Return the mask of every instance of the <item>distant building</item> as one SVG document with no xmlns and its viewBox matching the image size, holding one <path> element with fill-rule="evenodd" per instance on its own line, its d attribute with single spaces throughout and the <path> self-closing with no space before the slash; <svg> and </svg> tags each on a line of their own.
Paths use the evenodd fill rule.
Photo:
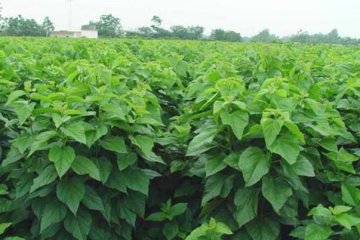
<svg viewBox="0 0 360 240">
<path fill-rule="evenodd" d="M 98 38 L 98 31 L 97 31 L 95 26 L 93 25 L 83 25 L 81 29 L 81 36 L 87 38 Z"/>
<path fill-rule="evenodd" d="M 60 31 L 54 31 L 50 32 L 50 37 L 70 38 L 98 38 L 98 32 L 95 28 L 95 26 L 89 25 L 83 25 L 81 29 L 81 31 L 68 31 L 64 30 Z"/>
</svg>

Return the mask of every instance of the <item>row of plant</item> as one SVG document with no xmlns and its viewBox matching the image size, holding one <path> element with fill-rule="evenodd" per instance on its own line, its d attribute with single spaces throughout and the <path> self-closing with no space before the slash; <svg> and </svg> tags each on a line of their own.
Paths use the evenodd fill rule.
<svg viewBox="0 0 360 240">
<path fill-rule="evenodd" d="M 207 42 L 175 41 L 18 39 L 5 38 L 0 40 L 0 236 L 4 239 L 76 239 L 83 240 L 124 239 L 168 239 L 241 239 L 260 240 L 293 239 L 319 240 L 332 239 L 360 239 L 360 209 L 359 144 L 360 48 L 322 45 L 312 46 L 290 44 L 238 44 Z"/>
</svg>

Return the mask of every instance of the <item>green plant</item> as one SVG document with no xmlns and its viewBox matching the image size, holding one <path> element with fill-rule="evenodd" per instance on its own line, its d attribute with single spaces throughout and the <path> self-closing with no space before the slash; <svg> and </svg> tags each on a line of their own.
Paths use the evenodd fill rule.
<svg viewBox="0 0 360 240">
<path fill-rule="evenodd" d="M 320 45 L 273 44 L 269 45 L 253 43 L 245 44 L 210 42 L 127 40 L 45 39 L 1 38 L 0 44 L 0 223 L 3 229 L 2 238 L 16 236 L 26 239 L 143 239 L 187 239 L 196 238 L 269 240 L 293 238 L 306 239 L 359 239 L 359 141 L 359 47 Z"/>
</svg>

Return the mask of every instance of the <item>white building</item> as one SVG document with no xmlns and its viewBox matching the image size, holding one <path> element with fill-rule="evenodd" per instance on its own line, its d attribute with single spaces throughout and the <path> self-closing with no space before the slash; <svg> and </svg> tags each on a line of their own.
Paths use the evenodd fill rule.
<svg viewBox="0 0 360 240">
<path fill-rule="evenodd" d="M 84 25 L 80 31 L 68 31 L 64 30 L 60 31 L 54 31 L 50 32 L 50 37 L 71 38 L 94 38 L 94 39 L 98 38 L 98 32 L 95 28 L 95 27 L 88 25 Z"/>
</svg>

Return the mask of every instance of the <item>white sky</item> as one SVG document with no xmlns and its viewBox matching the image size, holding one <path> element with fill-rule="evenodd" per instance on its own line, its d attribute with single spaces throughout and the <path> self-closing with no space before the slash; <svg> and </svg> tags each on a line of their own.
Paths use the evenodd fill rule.
<svg viewBox="0 0 360 240">
<path fill-rule="evenodd" d="M 121 19 L 122 24 L 125 29 L 134 29 L 139 26 L 150 25 L 150 20 L 153 15 L 159 15 L 163 21 L 163 27 L 167 28 L 172 25 L 200 25 L 205 27 L 207 33 L 216 27 L 239 32 L 244 36 L 251 36 L 266 28 L 270 29 L 271 32 L 281 36 L 292 34 L 302 29 L 312 33 L 322 32 L 327 34 L 332 28 L 337 28 L 341 36 L 360 37 L 360 0 L 239 0 L 123 0 L 75 0 L 72 4 L 72 29 L 76 29 L 92 20 L 97 20 L 101 14 L 106 14 L 110 13 Z M 47 15 L 54 22 L 57 30 L 69 28 L 69 0 L 1 0 L 3 8 L 2 15 L 7 17 L 21 14 L 27 18 L 33 18 L 40 22 Z"/>
</svg>

